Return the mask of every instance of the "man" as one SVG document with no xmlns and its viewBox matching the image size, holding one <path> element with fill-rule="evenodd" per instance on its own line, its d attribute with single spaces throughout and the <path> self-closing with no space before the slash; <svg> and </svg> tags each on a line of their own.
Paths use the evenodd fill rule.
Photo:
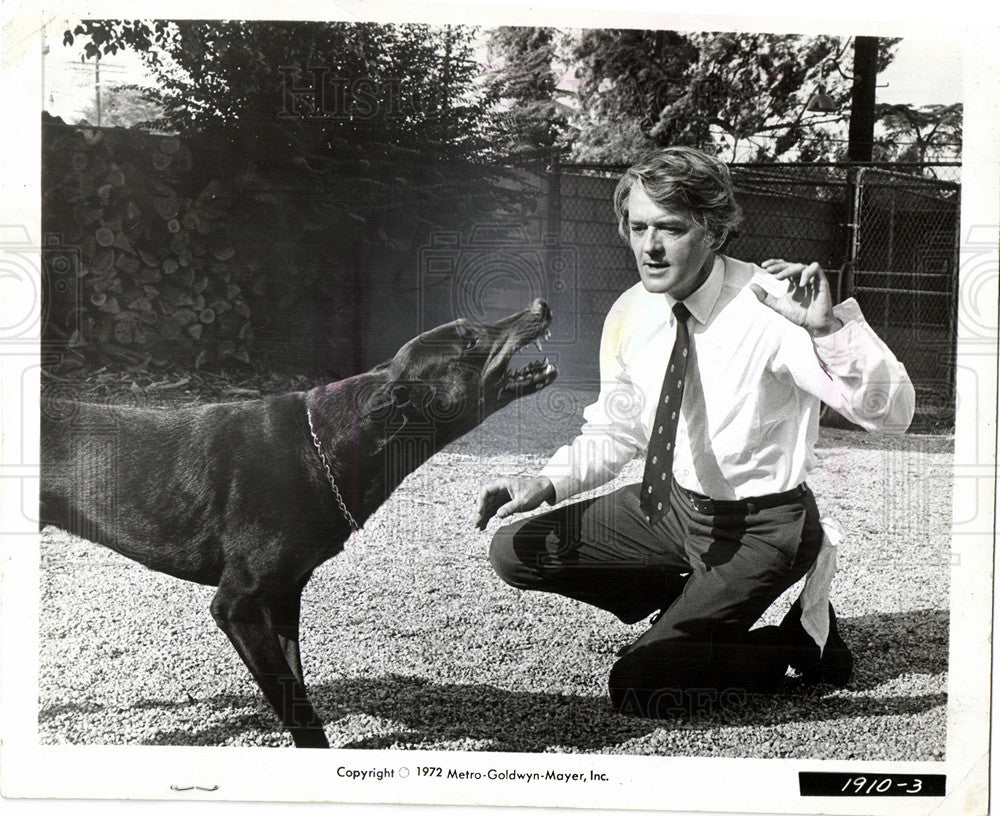
<svg viewBox="0 0 1000 816">
<path fill-rule="evenodd" d="M 608 680 L 612 700 L 619 709 L 648 716 L 672 713 L 706 691 L 773 691 L 790 664 L 808 679 L 847 684 L 853 663 L 822 589 L 821 621 L 804 622 L 802 598 L 792 606 L 780 627 L 751 627 L 781 593 L 804 576 L 816 562 L 825 538 L 815 501 L 804 481 L 813 467 L 821 400 L 866 429 L 903 433 L 912 418 L 915 394 L 904 369 L 866 323 L 853 298 L 834 308 L 827 280 L 819 266 L 770 260 L 757 267 L 718 253 L 741 217 L 726 166 L 698 150 L 680 147 L 658 151 L 627 170 L 613 197 L 621 234 L 631 244 L 641 281 L 619 297 L 605 320 L 600 351 L 601 392 L 576 440 L 559 450 L 537 477 L 507 477 L 482 488 L 477 525 L 560 501 L 612 479 L 639 452 L 647 455 L 643 482 L 504 526 L 493 538 L 489 557 L 499 576 L 515 587 L 555 592 L 603 608 L 629 624 L 657 612 L 648 630 L 620 653 Z"/>
</svg>

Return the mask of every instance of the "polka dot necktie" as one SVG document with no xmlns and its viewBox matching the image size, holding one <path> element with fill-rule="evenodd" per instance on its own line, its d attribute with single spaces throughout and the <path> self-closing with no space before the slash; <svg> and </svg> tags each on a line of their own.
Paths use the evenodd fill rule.
<svg viewBox="0 0 1000 816">
<path fill-rule="evenodd" d="M 664 378 L 648 448 L 640 499 L 640 507 L 651 525 L 661 520 L 668 506 L 672 480 L 672 465 L 676 433 L 680 411 L 689 352 L 689 334 L 687 324 L 691 312 L 681 301 L 672 306 L 677 324 L 675 340 Z"/>
</svg>

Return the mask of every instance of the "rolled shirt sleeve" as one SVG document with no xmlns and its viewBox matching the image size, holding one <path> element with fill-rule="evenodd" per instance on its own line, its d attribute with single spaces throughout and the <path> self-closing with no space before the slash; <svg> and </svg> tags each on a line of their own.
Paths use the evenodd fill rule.
<svg viewBox="0 0 1000 816">
<path fill-rule="evenodd" d="M 834 307 L 833 312 L 845 325 L 839 330 L 823 337 L 810 338 L 808 345 L 801 339 L 809 335 L 803 330 L 790 340 L 783 341 L 778 356 L 779 364 L 786 367 L 799 386 L 813 394 L 848 419 L 866 430 L 900 434 L 908 428 L 915 410 L 915 391 L 904 366 L 867 323 L 856 301 L 851 298 Z"/>
</svg>

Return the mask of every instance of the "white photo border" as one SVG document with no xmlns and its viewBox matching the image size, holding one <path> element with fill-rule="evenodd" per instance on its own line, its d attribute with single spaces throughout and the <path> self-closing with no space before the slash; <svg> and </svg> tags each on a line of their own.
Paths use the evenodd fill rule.
<svg viewBox="0 0 1000 816">
<path fill-rule="evenodd" d="M 337 3 L 321 10 L 328 19 L 486 23 L 730 30 L 735 28 L 802 33 L 870 34 L 953 39 L 964 48 L 965 124 L 961 214 L 963 243 L 960 273 L 959 396 L 955 443 L 955 518 L 970 520 L 954 527 L 949 671 L 947 752 L 944 762 L 874 762 L 532 754 L 530 761 L 535 768 L 606 773 L 611 783 L 579 787 L 489 785 L 398 777 L 379 784 L 348 783 L 336 776 L 337 766 L 411 768 L 424 764 L 469 769 L 518 767 L 519 754 L 406 751 L 299 751 L 266 749 L 81 746 L 44 746 L 37 743 L 39 555 L 37 531 L 11 529 L 21 503 L 37 491 L 37 467 L 30 457 L 10 457 L 13 434 L 24 452 L 38 450 L 37 404 L 24 396 L 39 393 L 38 349 L 0 348 L 4 458 L 1 476 L 21 486 L 0 491 L 4 535 L 2 569 L 2 760 L 0 786 L 5 796 L 71 799 L 214 799 L 212 792 L 172 791 L 169 785 L 184 781 L 205 787 L 218 786 L 218 796 L 225 800 L 571 807 L 617 810 L 876 814 L 981 813 L 987 808 L 996 494 L 997 306 L 975 294 L 997 276 L 997 236 L 1000 223 L 1000 29 L 958 16 L 929 19 L 909 8 L 905 22 L 881 10 L 867 13 L 859 2 L 854 20 L 823 10 L 823 16 L 771 11 L 773 3 L 758 4 L 759 16 L 740 16 L 735 3 L 711 13 L 674 3 L 600 5 L 584 1 L 549 4 L 549 10 L 516 5 Z M 212 6 L 176 0 L 123 7 L 108 3 L 54 6 L 41 12 L 26 5 L 4 4 L 2 173 L 3 193 L 0 227 L 23 231 L 38 265 L 40 149 L 40 29 L 43 19 L 68 16 L 185 18 L 205 15 L 256 18 L 317 19 L 317 7 L 301 1 L 272 5 L 219 2 Z M 798 795 L 798 771 L 815 770 L 947 774 L 949 789 L 946 799 L 809 799 Z M 23 317 L 25 302 L 0 304 L 0 326 Z"/>
</svg>

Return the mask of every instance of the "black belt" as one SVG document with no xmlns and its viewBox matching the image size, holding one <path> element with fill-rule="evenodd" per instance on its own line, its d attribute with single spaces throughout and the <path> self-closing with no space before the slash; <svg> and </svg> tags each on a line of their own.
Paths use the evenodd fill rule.
<svg viewBox="0 0 1000 816">
<path fill-rule="evenodd" d="M 707 515 L 729 515 L 734 514 L 751 515 L 765 509 L 800 502 L 809 492 L 808 487 L 803 483 L 789 491 L 757 497 L 735 500 L 714 500 L 677 485 L 682 495 L 686 497 L 691 505 L 697 512 Z"/>
</svg>

